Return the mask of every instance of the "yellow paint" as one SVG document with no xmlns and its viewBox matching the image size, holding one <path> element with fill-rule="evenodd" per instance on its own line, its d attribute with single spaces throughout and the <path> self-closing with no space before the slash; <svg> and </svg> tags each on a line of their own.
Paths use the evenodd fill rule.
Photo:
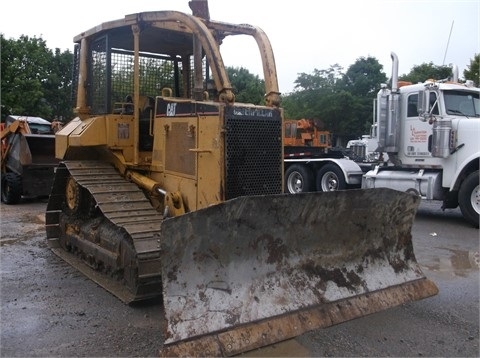
<svg viewBox="0 0 480 358">
<path fill-rule="evenodd" d="M 223 114 L 210 116 L 170 117 L 164 117 L 156 118 L 154 122 L 155 143 L 153 151 L 151 168 L 158 168 L 160 173 L 152 173 L 152 177 L 168 192 L 181 192 L 187 210 L 194 211 L 224 200 L 222 192 L 224 173 L 224 168 L 222 128 L 223 122 Z"/>
</svg>

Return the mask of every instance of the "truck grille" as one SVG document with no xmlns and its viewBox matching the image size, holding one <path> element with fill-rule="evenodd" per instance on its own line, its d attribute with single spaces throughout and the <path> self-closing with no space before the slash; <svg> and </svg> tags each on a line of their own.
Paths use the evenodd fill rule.
<svg viewBox="0 0 480 358">
<path fill-rule="evenodd" d="M 353 158 L 358 159 L 365 160 L 366 158 L 366 146 L 363 144 L 353 144 L 350 148 L 355 157 Z"/>
</svg>

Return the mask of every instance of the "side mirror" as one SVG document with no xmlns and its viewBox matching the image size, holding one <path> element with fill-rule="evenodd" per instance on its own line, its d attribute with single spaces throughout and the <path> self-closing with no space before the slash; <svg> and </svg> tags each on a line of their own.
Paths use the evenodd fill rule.
<svg viewBox="0 0 480 358">
<path fill-rule="evenodd" d="M 420 120 L 425 122 L 429 116 L 429 103 L 427 102 L 429 97 L 425 90 L 421 90 L 418 94 L 418 100 L 417 107 L 419 118 Z"/>
</svg>

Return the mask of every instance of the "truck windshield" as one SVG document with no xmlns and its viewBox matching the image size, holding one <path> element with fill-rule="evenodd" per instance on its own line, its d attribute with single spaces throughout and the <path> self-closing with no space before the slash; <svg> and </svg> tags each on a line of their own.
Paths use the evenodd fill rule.
<svg viewBox="0 0 480 358">
<path fill-rule="evenodd" d="M 480 101 L 478 92 L 456 91 L 445 91 L 444 94 L 446 113 L 453 115 L 462 115 L 467 116 L 480 117 Z"/>
</svg>

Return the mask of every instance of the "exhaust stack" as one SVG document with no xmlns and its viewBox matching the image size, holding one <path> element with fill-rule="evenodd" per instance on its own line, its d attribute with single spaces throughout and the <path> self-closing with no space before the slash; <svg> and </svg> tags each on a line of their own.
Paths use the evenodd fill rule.
<svg viewBox="0 0 480 358">
<path fill-rule="evenodd" d="M 391 52 L 392 66 L 392 89 L 391 87 L 392 92 L 397 92 L 398 88 L 398 63 L 399 63 L 397 55 L 393 52 Z"/>
</svg>

